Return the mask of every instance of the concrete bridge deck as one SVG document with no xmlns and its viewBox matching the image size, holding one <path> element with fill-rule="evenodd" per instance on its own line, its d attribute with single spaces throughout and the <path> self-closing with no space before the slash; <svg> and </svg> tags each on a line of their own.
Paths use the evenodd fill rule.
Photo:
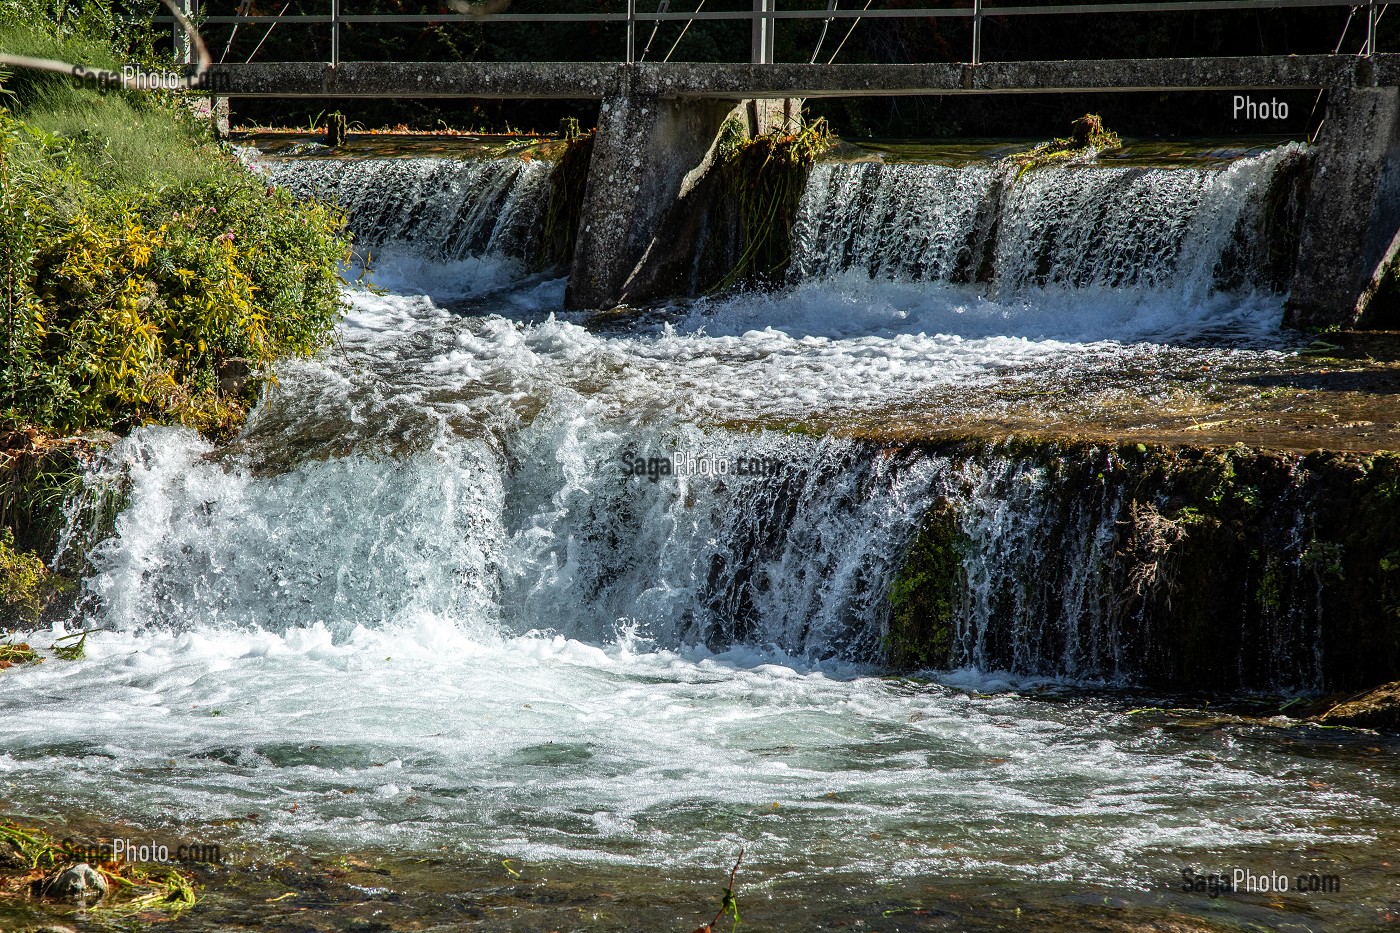
<svg viewBox="0 0 1400 933">
<path fill-rule="evenodd" d="M 652 98 L 725 100 L 907 95 L 1364 88 L 1400 86 L 1400 53 L 1368 56 L 1321 55 L 1203 58 L 912 64 L 822 64 L 605 63 L 345 62 L 335 66 L 317 62 L 212 65 L 207 86 L 220 96 L 254 97 L 603 99 L 623 87 Z"/>
</svg>

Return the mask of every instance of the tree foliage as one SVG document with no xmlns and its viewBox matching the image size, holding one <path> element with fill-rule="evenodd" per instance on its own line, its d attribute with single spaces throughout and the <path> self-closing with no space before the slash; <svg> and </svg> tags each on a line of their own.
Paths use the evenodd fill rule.
<svg viewBox="0 0 1400 933">
<path fill-rule="evenodd" d="M 339 265 L 348 250 L 342 215 L 269 187 L 220 147 L 175 99 L 148 94 L 102 94 L 55 79 L 28 77 L 13 88 L 0 112 L 0 382 L 0 419 L 9 427 L 28 423 L 65 434 L 95 427 L 120 429 L 147 422 L 182 423 L 218 436 L 239 425 L 257 385 L 254 376 L 282 356 L 311 354 L 323 345 L 340 314 Z M 24 23 L 0 17 L 0 38 L 55 46 L 58 54 L 92 57 L 92 29 L 72 36 L 51 16 Z M 4 0 L 0 11 L 11 13 L 17 0 Z"/>
</svg>

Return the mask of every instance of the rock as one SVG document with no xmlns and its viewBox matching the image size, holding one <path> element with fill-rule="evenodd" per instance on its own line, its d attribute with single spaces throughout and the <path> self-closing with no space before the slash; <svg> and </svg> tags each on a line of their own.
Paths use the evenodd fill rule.
<svg viewBox="0 0 1400 933">
<path fill-rule="evenodd" d="M 1322 724 L 1357 727 L 1392 732 L 1400 732 L 1400 681 L 1395 681 L 1340 703 L 1321 715 L 1314 717 L 1314 721 Z"/>
<path fill-rule="evenodd" d="M 242 395 L 253 373 L 253 369 L 248 359 L 234 357 L 223 360 L 219 365 L 218 373 L 219 379 L 219 390 L 223 395 L 236 397 Z"/>
<path fill-rule="evenodd" d="M 78 863 L 62 872 L 46 886 L 45 892 L 48 896 L 58 898 L 85 898 L 105 896 L 108 890 L 108 884 L 105 878 L 87 863 Z"/>
<path fill-rule="evenodd" d="M 324 142 L 328 147 L 338 147 L 344 144 L 348 131 L 346 116 L 337 110 L 328 117 L 327 130 Z"/>
</svg>

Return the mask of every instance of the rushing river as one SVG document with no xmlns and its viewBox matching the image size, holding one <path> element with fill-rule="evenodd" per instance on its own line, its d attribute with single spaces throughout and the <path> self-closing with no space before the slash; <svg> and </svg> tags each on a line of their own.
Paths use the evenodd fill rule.
<svg viewBox="0 0 1400 933">
<path fill-rule="evenodd" d="M 1279 150 L 1207 169 L 1056 169 L 1005 198 L 994 281 L 960 281 L 951 271 L 991 179 L 986 167 L 820 166 L 804 207 L 793 285 L 781 294 L 696 301 L 620 328 L 599 329 L 562 310 L 563 282 L 525 271 L 521 216 L 537 209 L 544 172 L 520 164 L 370 159 L 343 173 L 329 160 L 281 163 L 273 172 L 285 183 L 334 180 L 382 254 L 368 284 L 353 284 L 335 348 L 316 360 L 285 365 L 240 439 L 220 450 L 182 429 L 141 429 L 119 444 L 86 481 L 126 495 L 115 534 L 95 552 L 76 626 L 97 627 L 84 658 L 0 676 L 0 793 L 14 816 L 76 815 L 218 842 L 237 859 L 284 851 L 376 853 L 404 863 L 428 855 L 461 866 L 464 889 L 531 877 L 625 892 L 603 907 L 563 907 L 542 881 L 537 898 L 477 921 L 486 929 L 692 929 L 714 913 L 717 892 L 741 846 L 740 903 L 751 929 L 1128 929 L 1173 916 L 1181 929 L 1366 930 L 1399 916 L 1400 776 L 1393 741 L 1210 710 L 1203 700 L 1142 698 L 1102 669 L 1015 676 L 975 665 L 904 680 L 879 671 L 886 589 L 928 503 L 946 501 L 987 546 L 963 557 L 990 571 L 1044 540 L 1023 534 L 1036 475 L 888 453 L 826 425 L 878 424 L 941 404 L 951 419 L 995 404 L 990 391 L 1116 373 L 1152 405 L 1154 370 L 1284 366 L 1279 297 L 1260 287 L 1214 288 L 1215 263 L 1281 157 Z M 1183 875 L 1234 872 L 1339 877 L 1340 892 L 1186 892 Z M 1048 236 L 1051 214 L 1109 202 L 1123 213 L 1093 239 Z M 645 463 L 695 464 L 694 471 L 647 476 Z M 1092 529 L 1074 541 L 1093 575 Z M 436 921 L 466 922 L 446 906 Z"/>
</svg>

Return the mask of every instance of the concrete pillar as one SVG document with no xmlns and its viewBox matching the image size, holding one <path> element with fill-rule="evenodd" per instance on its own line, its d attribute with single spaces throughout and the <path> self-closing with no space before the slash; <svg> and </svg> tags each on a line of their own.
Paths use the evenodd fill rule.
<svg viewBox="0 0 1400 933">
<path fill-rule="evenodd" d="M 1400 88 L 1340 88 L 1330 91 L 1326 114 L 1317 145 L 1316 161 L 1303 217 L 1298 256 L 1286 307 L 1285 322 L 1295 327 L 1352 326 L 1362 311 L 1372 280 L 1400 226 Z"/>
<path fill-rule="evenodd" d="M 800 130 L 802 125 L 802 106 L 805 101 L 801 98 L 786 98 L 782 99 L 755 99 L 747 102 L 749 124 L 748 129 L 751 136 L 763 135 L 771 132 L 794 133 Z"/>
<path fill-rule="evenodd" d="M 732 102 L 699 99 L 667 100 L 637 91 L 637 69 L 627 68 L 621 85 L 605 98 L 600 115 L 565 302 L 571 309 L 604 309 L 658 298 L 665 290 L 667 270 L 686 267 L 701 245 L 678 233 L 686 214 L 696 209 L 697 189 L 714 162 L 719 130 L 736 105 Z"/>
<path fill-rule="evenodd" d="M 216 139 L 227 139 L 230 134 L 230 99 L 226 97 L 211 97 L 211 118 L 213 130 Z"/>
</svg>

